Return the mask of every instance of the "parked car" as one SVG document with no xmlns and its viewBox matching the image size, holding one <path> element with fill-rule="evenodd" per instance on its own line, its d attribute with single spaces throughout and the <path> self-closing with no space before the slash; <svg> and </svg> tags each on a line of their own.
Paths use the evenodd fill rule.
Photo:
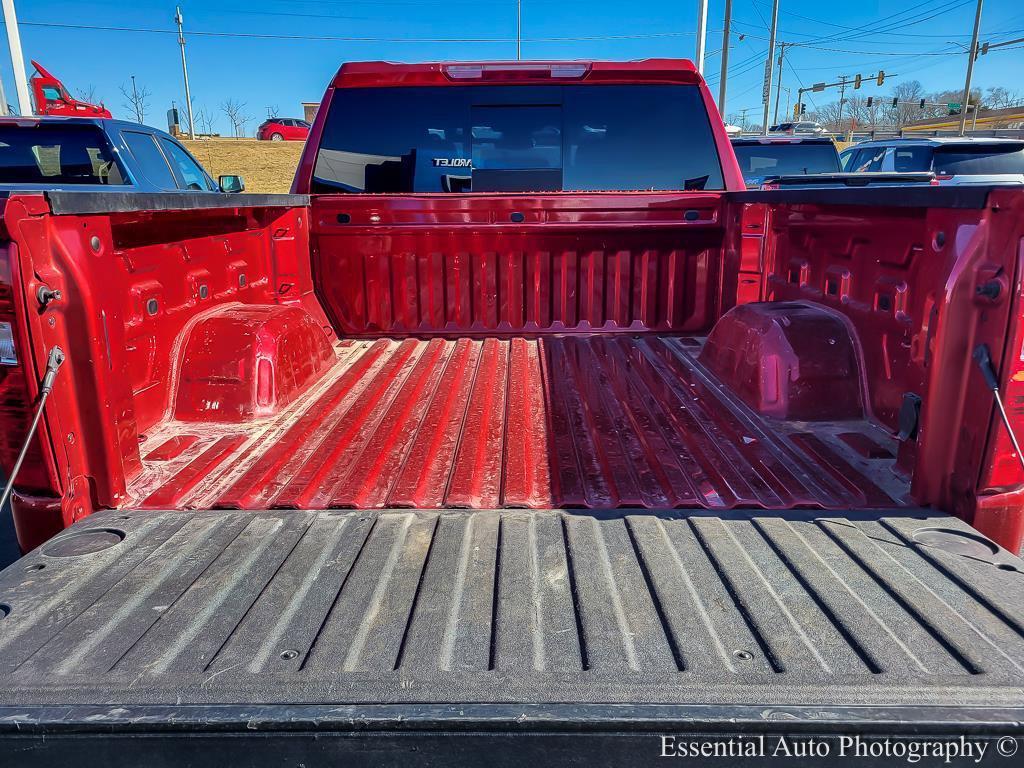
<svg viewBox="0 0 1024 768">
<path fill-rule="evenodd" d="M 913 137 L 868 141 L 843 150 L 841 158 L 844 171 L 855 173 L 875 172 L 892 173 L 908 173 L 933 172 L 939 184 L 956 184 L 1002 182 L 1024 182 L 1024 141 L 1012 139 L 973 137 Z"/>
<path fill-rule="evenodd" d="M 800 121 L 796 122 L 786 122 L 771 126 L 769 129 L 769 134 L 822 134 L 826 132 L 825 128 L 817 122 L 809 121 Z"/>
<path fill-rule="evenodd" d="M 306 141 L 311 125 L 305 120 L 294 118 L 272 118 L 261 124 L 257 131 L 257 138 L 261 140 L 280 141 Z"/>
<path fill-rule="evenodd" d="M 221 176 L 218 183 L 179 141 L 163 131 L 133 122 L 98 118 L 56 117 L 0 118 L 0 188 L 7 190 L 97 189 L 124 192 L 238 192 L 245 188 L 240 176 Z"/>
<path fill-rule="evenodd" d="M 16 480 L 12 511 L 26 556 L 0 573 L 0 751 L 6 765 L 55 766 L 656 766 L 816 765 L 977 764 L 1013 766 L 1024 713 L 1024 472 L 1011 435 L 1024 432 L 1024 302 L 1020 281 L 1024 190 L 1008 186 L 747 190 L 707 84 L 689 61 L 347 64 L 332 78 L 295 175 L 294 195 L 169 197 L 96 191 L 12 192 L 0 201 L 0 469 Z M 745 206 L 768 209 L 767 248 L 747 265 L 738 245 Z M 766 300 L 737 305 L 737 272 L 762 273 Z"/>
<path fill-rule="evenodd" d="M 839 172 L 841 168 L 837 148 L 831 138 L 812 136 L 759 136 L 732 138 L 731 143 L 745 181 L 748 188 L 758 188 L 769 176 L 800 175 Z"/>
</svg>

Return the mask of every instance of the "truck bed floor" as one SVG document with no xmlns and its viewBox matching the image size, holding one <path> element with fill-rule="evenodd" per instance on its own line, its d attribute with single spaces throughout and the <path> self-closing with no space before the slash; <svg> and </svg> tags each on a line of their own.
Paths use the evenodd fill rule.
<svg viewBox="0 0 1024 768">
<path fill-rule="evenodd" d="M 142 447 L 144 471 L 131 485 L 128 505 L 144 508 L 539 508 L 790 508 L 800 506 L 834 509 L 905 506 L 908 484 L 893 472 L 895 444 L 888 434 L 865 421 L 809 424 L 771 420 L 752 412 L 696 361 L 701 342 L 686 337 L 597 335 L 535 339 L 373 340 L 341 343 L 339 364 L 296 403 L 275 417 L 240 425 L 169 422 L 147 435 Z"/>
<path fill-rule="evenodd" d="M 0 706 L 370 703 L 581 703 L 1010 707 L 1024 707 L 1024 614 L 1021 563 L 956 520 L 919 511 L 902 518 L 862 512 L 834 518 L 808 511 L 776 513 L 643 512 L 459 511 L 226 511 L 101 513 L 77 525 L 0 574 Z"/>
</svg>

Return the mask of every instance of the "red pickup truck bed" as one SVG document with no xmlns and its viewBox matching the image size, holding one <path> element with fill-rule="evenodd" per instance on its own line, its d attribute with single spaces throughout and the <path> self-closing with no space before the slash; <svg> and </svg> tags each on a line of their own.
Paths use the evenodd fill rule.
<svg viewBox="0 0 1024 768">
<path fill-rule="evenodd" d="M 26 557 L 0 574 L 0 736 L 30 763 L 144 763 L 167 752 L 198 765 L 308 763 L 494 765 L 658 763 L 665 732 L 686 739 L 745 735 L 1016 736 L 1024 719 L 1024 606 L 1021 601 L 1024 473 L 973 353 L 988 350 L 1012 428 L 1024 435 L 1024 195 L 1014 187 L 831 188 L 738 192 L 728 143 L 700 77 L 684 62 L 471 67 L 360 65 L 342 71 L 332 89 L 370 86 L 370 102 L 429 79 L 450 98 L 467 78 L 519 84 L 500 95 L 482 89 L 457 126 L 436 91 L 419 100 L 424 131 L 411 149 L 341 141 L 347 120 L 314 129 L 296 184 L 316 184 L 317 196 L 14 194 L 4 200 L 0 250 L 0 463 L 8 468 L 24 442 L 29 448 L 12 506 Z M 696 116 L 705 154 L 655 131 L 660 147 L 643 167 L 646 191 L 505 193 L 502 186 L 532 182 L 557 191 L 601 167 L 619 176 L 588 185 L 631 190 L 630 149 L 594 92 L 564 89 L 579 139 L 562 154 L 551 98 L 565 76 L 625 89 L 637 78 L 691 89 L 674 114 Z M 25 443 L 46 367 L 65 354 L 35 438 Z M 519 142 L 514 93 L 530 102 L 539 130 Z M 762 204 L 764 227 L 748 233 L 742 213 Z M 660 151 L 674 153 L 680 174 L 664 180 Z M 479 169 L 465 150 L 479 117 Z M 443 188 L 421 195 L 411 178 Z"/>
<path fill-rule="evenodd" d="M 867 421 L 788 422 L 759 415 L 728 390 L 698 359 L 702 341 L 692 336 L 623 335 L 574 337 L 348 341 L 338 344 L 339 361 L 310 391 L 283 412 L 259 421 L 218 427 L 174 421 L 149 431 L 140 446 L 144 470 L 129 487 L 129 506 L 146 509 L 186 508 L 588 508 L 757 507 L 765 509 L 894 507 L 907 503 L 909 484 L 893 472 L 897 443 L 889 433 Z"/>
</svg>

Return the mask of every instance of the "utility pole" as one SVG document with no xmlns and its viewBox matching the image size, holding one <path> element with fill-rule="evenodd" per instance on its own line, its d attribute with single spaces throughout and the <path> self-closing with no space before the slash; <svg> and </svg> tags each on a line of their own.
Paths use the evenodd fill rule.
<svg viewBox="0 0 1024 768">
<path fill-rule="evenodd" d="M 21 45 L 19 28 L 14 4 L 14 0 L 2 0 L 3 13 L 6 26 L 11 60 L 18 99 L 19 112 L 23 116 L 29 116 L 33 115 L 33 110 L 26 77 L 24 60 Z"/>
<path fill-rule="evenodd" d="M 770 100 L 772 80 L 772 72 L 775 56 L 777 27 L 779 7 L 779 0 L 773 0 L 773 5 L 768 54 L 765 70 L 765 80 L 763 92 L 763 118 L 762 135 L 767 135 L 769 127 Z"/>
<path fill-rule="evenodd" d="M 842 117 L 845 100 L 844 96 L 848 77 L 845 75 L 840 75 L 840 91 L 839 110 L 837 120 L 837 125 L 840 132 L 842 131 Z"/>
<path fill-rule="evenodd" d="M 748 107 L 740 110 L 741 114 L 740 123 L 741 123 L 740 127 L 745 130 L 748 121 L 747 118 L 747 113 L 752 109 Z"/>
<path fill-rule="evenodd" d="M 180 7 L 176 7 L 175 20 L 178 31 L 178 39 L 180 47 L 186 103 L 189 125 L 189 133 L 190 139 L 195 140 L 195 130 L 191 95 L 187 68 L 185 48 L 185 39 L 183 33 L 183 19 Z"/>
<path fill-rule="evenodd" d="M 522 6 L 522 0 L 517 0 L 517 24 L 516 47 L 516 59 L 517 61 L 521 60 L 521 42 L 522 20 L 521 8 Z"/>
<path fill-rule="evenodd" d="M 724 119 L 726 111 L 726 96 L 731 22 L 732 0 L 725 0 L 722 58 L 720 75 L 719 110 Z"/>
<path fill-rule="evenodd" d="M 696 38 L 696 50 L 695 55 L 697 71 L 703 75 L 704 67 L 705 49 L 706 39 L 708 6 L 708 0 L 698 0 L 698 14 Z"/>
<path fill-rule="evenodd" d="M 965 134 L 974 63 L 978 55 L 978 43 L 983 4 L 983 0 L 978 0 L 972 38 L 966 75 L 965 85 L 961 108 L 961 117 L 959 129 L 959 135 L 962 136 Z"/>
<path fill-rule="evenodd" d="M 786 46 L 792 44 L 781 42 L 779 44 L 778 70 L 778 74 L 776 86 L 776 95 L 774 108 L 773 123 L 778 123 L 778 117 L 781 89 L 782 91 L 783 65 Z"/>
</svg>

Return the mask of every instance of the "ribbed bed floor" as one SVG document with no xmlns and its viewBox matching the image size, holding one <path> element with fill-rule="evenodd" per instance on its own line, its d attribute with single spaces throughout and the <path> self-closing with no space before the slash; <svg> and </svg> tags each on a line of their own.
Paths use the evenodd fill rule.
<svg viewBox="0 0 1024 768">
<path fill-rule="evenodd" d="M 842 509 L 907 505 L 907 483 L 893 472 L 895 444 L 885 432 L 864 421 L 809 424 L 769 420 L 751 411 L 695 360 L 700 342 L 682 337 L 595 335 L 590 336 L 496 339 L 369 340 L 341 343 L 339 364 L 298 401 L 275 417 L 245 424 L 189 424 L 171 421 L 148 435 L 142 447 L 144 473 L 131 485 L 128 506 L 147 508 L 531 508 L 810 507 Z"/>
</svg>

